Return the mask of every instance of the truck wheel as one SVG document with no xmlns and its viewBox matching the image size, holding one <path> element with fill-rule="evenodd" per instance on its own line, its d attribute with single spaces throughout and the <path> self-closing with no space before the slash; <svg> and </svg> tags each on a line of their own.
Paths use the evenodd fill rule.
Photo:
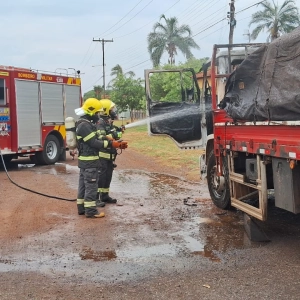
<svg viewBox="0 0 300 300">
<path fill-rule="evenodd" d="M 46 139 L 43 151 L 41 152 L 36 153 L 36 156 L 38 164 L 48 165 L 53 164 L 55 164 L 58 160 L 60 156 L 60 144 L 57 138 L 53 135 L 49 135 Z"/>
<path fill-rule="evenodd" d="M 213 149 L 209 154 L 207 164 L 207 179 L 208 187 L 211 198 L 213 202 L 218 208 L 225 209 L 230 209 L 230 199 L 229 178 L 227 163 L 227 160 L 223 158 L 223 172 L 224 176 L 217 176 L 216 163 L 214 152 Z"/>
</svg>

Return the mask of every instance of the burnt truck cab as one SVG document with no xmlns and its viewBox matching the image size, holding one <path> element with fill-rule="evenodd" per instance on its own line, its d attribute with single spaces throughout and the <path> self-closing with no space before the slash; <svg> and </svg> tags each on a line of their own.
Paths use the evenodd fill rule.
<svg viewBox="0 0 300 300">
<path fill-rule="evenodd" d="M 176 69 L 172 70 L 145 70 L 145 84 L 147 105 L 148 127 L 149 134 L 155 135 L 162 134 L 170 136 L 179 148 L 195 148 L 203 145 L 203 139 L 201 127 L 200 90 L 197 82 L 196 75 L 193 69 Z M 175 85 L 170 94 L 164 90 L 163 85 L 166 81 L 166 76 L 170 76 Z"/>
<path fill-rule="evenodd" d="M 148 127 L 148 131 L 149 135 L 166 135 L 173 139 L 177 146 L 182 149 L 198 149 L 207 150 L 200 156 L 201 174 L 202 179 L 206 176 L 206 158 L 205 153 L 212 149 L 214 137 L 213 132 L 213 119 L 212 92 L 217 102 L 221 101 L 225 93 L 225 87 L 227 79 L 236 66 L 242 62 L 247 55 L 255 51 L 260 44 L 234 44 L 228 49 L 228 45 L 215 45 L 212 58 L 204 64 L 199 72 L 195 73 L 194 69 L 150 70 L 145 70 L 145 88 L 147 105 Z M 172 80 L 172 88 L 167 86 L 166 76 L 171 76 Z M 214 84 L 212 84 L 211 72 L 214 67 Z"/>
</svg>

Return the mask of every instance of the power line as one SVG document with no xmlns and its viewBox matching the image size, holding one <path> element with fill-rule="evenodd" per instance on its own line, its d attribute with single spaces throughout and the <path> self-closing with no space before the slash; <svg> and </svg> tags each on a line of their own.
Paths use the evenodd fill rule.
<svg viewBox="0 0 300 300">
<path fill-rule="evenodd" d="M 216 22 L 210 26 L 197 33 L 192 36 L 193 37 L 194 37 L 203 32 L 209 29 L 219 23 L 223 21 L 224 20 L 226 20 L 226 18 L 224 18 Z"/>
<path fill-rule="evenodd" d="M 192 26 L 194 26 L 205 20 L 209 18 L 211 19 L 213 15 L 214 15 L 218 12 L 224 9 L 224 7 L 221 8 L 217 10 L 213 13 L 197 22 L 191 25 Z M 204 13 L 206 11 L 205 9 Z"/>
<path fill-rule="evenodd" d="M 209 29 L 219 23 L 226 19 L 227 18 L 224 18 L 216 22 L 210 26 L 193 35 L 192 37 L 194 37 L 203 32 Z M 246 10 L 252 7 L 265 1 L 266 0 L 258 2 L 235 13 L 236 14 Z"/>
<path fill-rule="evenodd" d="M 84 56 L 84 57 L 81 63 L 80 62 L 80 67 L 82 65 L 91 47 L 92 43 L 91 41 L 90 44 L 86 53 Z"/>
<path fill-rule="evenodd" d="M 200 34 L 207 31 L 221 22 L 227 19 L 225 18 L 223 18 L 218 21 L 206 27 L 202 30 L 193 35 L 192 37 L 198 36 Z M 150 59 L 148 59 L 134 65 L 128 68 L 126 68 L 126 70 L 130 70 L 131 69 L 139 66 L 147 62 L 150 62 Z M 265 1 L 260 1 L 237 12 L 238 13 L 242 12 L 254 6 L 263 2 Z M 123 51 L 118 53 L 124 53 L 125 55 L 129 54 L 131 55 L 132 54 L 131 50 L 130 52 L 125 49 L 123 49 Z M 212 32 L 213 33 L 217 31 L 226 27 L 227 26 L 223 26 Z M 136 45 L 129 47 L 128 49 L 137 49 Z M 135 30 L 135 31 L 129 33 L 125 35 L 124 36 L 131 34 L 139 30 Z M 144 27 L 146 26 L 150 23 L 148 23 L 143 26 Z M 199 39 L 201 39 L 201 40 L 206 37 L 207 35 L 204 37 Z M 213 13 L 216 14 L 219 10 Z M 178 3 L 177 1 L 173 6 Z M 140 45 L 140 43 L 136 44 L 139 45 Z M 119 37 L 119 38 L 123 37 L 123 36 Z M 195 23 L 198 24 L 199 22 Z M 124 26 L 125 24 L 121 25 Z M 208 34 L 211 35 L 211 34 L 212 33 Z M 130 21 L 129 19 L 128 22 Z M 237 1 L 239 0 L 235 0 Z"/>
<path fill-rule="evenodd" d="M 182 14 L 184 15 L 180 16 L 183 18 L 189 15 L 190 15 L 191 12 L 196 11 L 194 10 L 198 7 L 201 7 L 202 3 L 201 5 L 201 1 L 197 1 L 195 2 L 189 7 L 180 13 L 179 13 L 177 17 L 178 17 Z M 193 6 L 196 4 L 196 5 L 194 8 Z M 188 11 L 188 12 L 185 11 L 189 10 Z"/>
<path fill-rule="evenodd" d="M 90 55 L 88 59 L 83 67 L 85 67 L 88 63 L 94 53 L 94 52 L 96 48 L 96 44 L 94 48 L 95 49 L 93 49 L 91 54 Z"/>
<path fill-rule="evenodd" d="M 119 23 L 132 11 L 139 5 L 137 4 L 139 4 L 144 0 L 142 0 L 138 2 L 128 13 L 123 16 L 125 17 L 123 17 L 116 23 L 103 33 L 100 35 L 103 35 L 118 24 Z"/>
<path fill-rule="evenodd" d="M 93 84 L 93 85 L 90 86 L 85 89 L 88 91 L 89 91 L 89 89 L 95 85 L 98 81 L 102 79 L 103 76 L 102 76 L 96 80 Z"/>
<path fill-rule="evenodd" d="M 218 3 L 214 4 L 215 1 L 219 2 L 221 0 L 212 0 L 214 1 L 210 1 L 205 5 L 203 5 L 195 9 L 191 12 L 188 14 L 184 16 L 186 20 L 187 16 L 189 21 L 190 20 L 198 19 L 199 11 L 200 10 L 201 15 L 205 12 L 212 8 L 214 5 L 218 5 L 216 4 Z"/>
<path fill-rule="evenodd" d="M 141 27 L 138 27 L 140 28 L 136 30 L 127 34 L 117 37 L 115 38 L 121 38 L 129 35 L 136 32 L 145 27 L 151 23 L 155 22 L 155 20 L 153 20 L 146 24 Z M 181 1 L 179 0 L 175 3 L 165 11 L 161 14 L 164 14 L 172 8 L 178 3 Z"/>
<path fill-rule="evenodd" d="M 124 70 L 128 70 L 140 65 L 146 62 L 150 61 L 150 59 L 148 59 L 146 60 L 131 67 Z"/>
<path fill-rule="evenodd" d="M 110 32 L 110 34 L 114 33 L 116 31 L 121 28 L 129 22 L 136 16 L 141 12 L 149 5 L 151 4 L 151 2 L 155 1 L 153 0 L 150 1 L 138 12 L 131 18 L 126 22 L 122 25 L 114 30 L 115 31 Z"/>
<path fill-rule="evenodd" d="M 262 3 L 266 1 L 267 0 L 263 0 L 263 1 L 258 2 L 248 7 L 237 12 L 235 13 L 237 14 L 250 8 L 254 6 Z"/>
</svg>

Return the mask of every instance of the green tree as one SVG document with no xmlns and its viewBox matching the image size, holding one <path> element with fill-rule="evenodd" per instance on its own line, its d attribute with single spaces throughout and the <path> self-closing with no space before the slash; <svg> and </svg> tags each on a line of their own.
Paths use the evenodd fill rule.
<svg viewBox="0 0 300 300">
<path fill-rule="evenodd" d="M 112 86 L 111 99 L 117 106 L 119 112 L 122 112 L 128 110 L 130 111 L 131 121 L 134 121 L 133 115 L 133 111 L 142 109 L 144 107 L 145 97 L 143 83 L 142 79 L 135 79 L 132 77 L 127 77 L 124 75 L 119 74 L 114 81 Z"/>
<path fill-rule="evenodd" d="M 163 72 L 161 73 L 153 73 L 150 79 L 150 91 L 152 99 L 158 101 L 163 101 L 182 102 L 182 88 L 187 89 L 192 88 L 193 81 L 191 72 L 182 73 L 182 79 L 178 72 Z M 203 64 L 208 61 L 208 57 L 200 59 L 190 58 L 187 62 L 181 63 L 177 66 L 167 65 L 162 66 L 160 69 L 165 70 L 175 70 L 179 69 L 190 68 L 194 69 L 195 73 L 199 71 Z M 182 86 L 180 85 L 182 81 Z"/>
<path fill-rule="evenodd" d="M 130 77 L 134 77 L 135 75 L 136 74 L 132 71 L 131 71 L 124 73 L 122 67 L 118 64 L 111 69 L 111 74 L 109 75 L 116 77 L 114 78 L 109 82 L 108 86 L 111 86 L 113 84 L 117 77 L 121 75 L 121 76 L 125 75 L 126 76 L 128 75 Z"/>
<path fill-rule="evenodd" d="M 272 4 L 270 1 L 264 1 L 259 3 L 263 8 L 263 10 L 257 12 L 252 15 L 252 19 L 249 24 L 250 27 L 253 24 L 257 24 L 251 34 L 251 39 L 254 40 L 258 37 L 259 33 L 260 33 L 266 29 L 269 34 L 268 39 L 272 41 L 277 38 L 282 34 L 290 32 L 294 29 L 300 24 L 299 20 L 299 16 L 298 9 L 295 5 L 295 0 L 285 0 L 281 6 L 277 4 L 272 0 Z"/>
<path fill-rule="evenodd" d="M 187 59 L 193 57 L 191 50 L 191 48 L 200 49 L 200 48 L 196 43 L 191 36 L 192 33 L 190 28 L 188 25 L 184 25 L 178 26 L 178 21 L 176 17 L 170 18 L 166 18 L 164 14 L 160 17 L 160 21 L 164 20 L 165 24 L 159 22 L 155 23 L 153 28 L 153 32 L 149 33 L 148 38 L 148 49 L 154 66 L 159 66 L 162 55 L 166 50 L 169 55 L 169 59 L 168 61 L 172 66 L 175 62 L 175 55 L 177 55 L 177 48 L 184 54 Z"/>
<path fill-rule="evenodd" d="M 94 92 L 95 98 L 100 100 L 101 98 L 101 97 L 103 90 L 102 86 L 98 85 L 96 85 L 92 88 L 94 88 Z"/>
</svg>

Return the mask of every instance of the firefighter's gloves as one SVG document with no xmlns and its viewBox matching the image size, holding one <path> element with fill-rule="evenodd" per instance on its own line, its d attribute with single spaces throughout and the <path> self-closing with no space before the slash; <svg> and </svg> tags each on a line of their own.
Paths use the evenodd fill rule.
<svg viewBox="0 0 300 300">
<path fill-rule="evenodd" d="M 111 145 L 113 148 L 120 149 L 126 149 L 128 146 L 128 142 L 120 140 L 113 140 L 112 142 L 111 140 Z"/>
<path fill-rule="evenodd" d="M 116 130 L 121 132 L 124 133 L 126 128 L 124 127 L 126 126 L 122 125 Z"/>
</svg>

